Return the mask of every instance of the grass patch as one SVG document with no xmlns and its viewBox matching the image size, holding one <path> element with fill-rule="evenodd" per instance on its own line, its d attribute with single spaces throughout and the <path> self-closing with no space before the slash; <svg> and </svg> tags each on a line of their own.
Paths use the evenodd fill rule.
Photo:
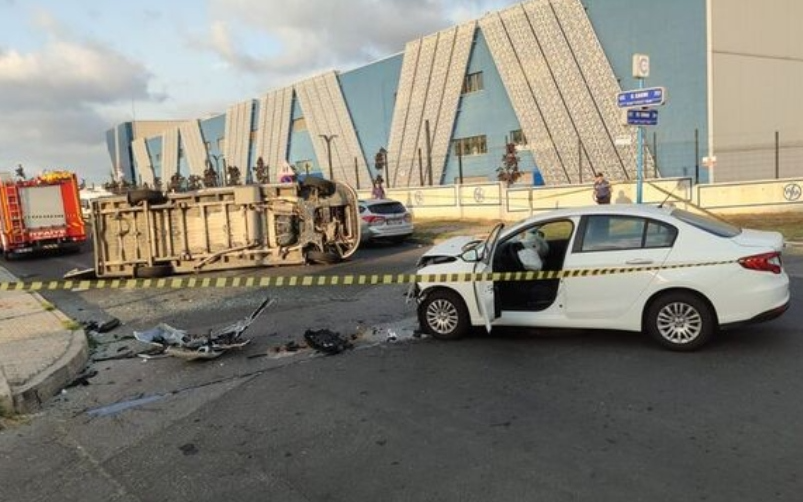
<svg viewBox="0 0 803 502">
<path fill-rule="evenodd" d="M 45 311 L 52 311 L 56 309 L 55 305 L 47 301 L 42 301 L 41 304 Z"/>
<path fill-rule="evenodd" d="M 794 212 L 790 213 L 747 214 L 731 215 L 725 215 L 721 217 L 731 223 L 740 227 L 761 230 L 779 231 L 787 241 L 799 241 L 803 240 L 803 214 Z"/>
<path fill-rule="evenodd" d="M 477 237 L 485 237 L 499 221 L 493 220 L 461 220 L 457 221 L 447 220 L 425 220 L 425 221 L 415 221 L 414 239 L 423 244 L 434 244 L 456 236 L 467 235 L 471 235 Z"/>
<path fill-rule="evenodd" d="M 75 331 L 81 328 L 81 324 L 74 320 L 70 319 L 66 320 L 62 320 L 62 327 L 67 330 L 71 331 Z"/>
</svg>

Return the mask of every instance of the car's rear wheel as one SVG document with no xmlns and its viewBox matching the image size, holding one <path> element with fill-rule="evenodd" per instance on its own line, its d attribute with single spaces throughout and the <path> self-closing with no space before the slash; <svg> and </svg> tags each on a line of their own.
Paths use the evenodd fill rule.
<svg viewBox="0 0 803 502">
<path fill-rule="evenodd" d="M 646 313 L 645 320 L 645 326 L 647 333 L 661 345 L 671 350 L 682 351 L 689 351 L 697 349 L 707 343 L 714 335 L 717 328 L 715 316 L 709 304 L 699 297 L 687 292 L 677 291 L 665 294 L 659 297 L 651 304 Z"/>
<path fill-rule="evenodd" d="M 470 328 L 470 321 L 468 311 L 462 299 L 457 293 L 446 290 L 437 290 L 427 295 L 418 308 L 419 321 L 424 332 L 438 339 L 450 340 L 460 338 L 466 335 Z"/>
</svg>

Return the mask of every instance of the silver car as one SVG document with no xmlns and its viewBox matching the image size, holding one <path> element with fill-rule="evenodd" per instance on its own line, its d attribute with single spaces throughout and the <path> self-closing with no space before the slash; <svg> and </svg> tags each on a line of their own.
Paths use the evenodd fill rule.
<svg viewBox="0 0 803 502">
<path fill-rule="evenodd" d="M 359 212 L 361 220 L 361 242 L 369 242 L 377 240 L 385 240 L 400 243 L 412 235 L 414 228 L 411 214 L 401 202 L 389 199 L 368 199 L 358 201 Z"/>
</svg>

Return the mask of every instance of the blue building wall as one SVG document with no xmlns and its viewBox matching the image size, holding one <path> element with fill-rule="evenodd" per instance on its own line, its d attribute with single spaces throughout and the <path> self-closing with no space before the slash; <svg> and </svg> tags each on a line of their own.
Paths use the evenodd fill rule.
<svg viewBox="0 0 803 502">
<path fill-rule="evenodd" d="M 120 168 L 125 179 L 129 180 L 133 180 L 135 175 L 133 161 L 133 152 L 131 148 L 131 144 L 133 140 L 133 127 L 131 122 L 125 122 L 106 132 L 106 139 L 112 166 L 109 174 L 114 173 L 117 152 L 119 152 Z M 115 139 L 115 131 L 117 134 Z"/>
<path fill-rule="evenodd" d="M 163 183 L 168 180 L 164 180 L 162 168 L 162 136 L 152 137 L 153 138 L 146 139 L 146 144 L 151 164 L 153 167 L 155 177 L 161 179 Z M 141 177 L 137 177 L 138 181 Z"/>
<path fill-rule="evenodd" d="M 378 174 L 375 168 L 375 157 L 380 148 L 387 149 L 403 59 L 403 53 L 342 74 L 340 78 L 340 85 L 356 131 L 372 179 Z"/>
<path fill-rule="evenodd" d="M 623 90 L 638 89 L 638 81 L 632 77 L 632 54 L 637 53 L 649 54 L 651 62 L 650 77 L 644 81 L 645 87 L 666 87 L 668 102 L 659 108 L 659 126 L 645 128 L 647 139 L 652 151 L 653 138 L 657 137 L 658 166 L 663 177 L 695 175 L 695 128 L 699 130 L 701 156 L 707 155 L 707 79 L 706 0 L 647 1 L 643 0 L 582 0 L 599 39 Z M 707 181 L 707 173 L 701 169 L 700 181 Z"/>
<path fill-rule="evenodd" d="M 219 179 L 223 179 L 221 175 L 224 171 L 224 160 L 223 153 L 220 148 L 220 140 L 225 138 L 225 127 L 226 115 L 218 115 L 200 121 L 200 127 L 203 140 L 209 144 L 208 154 L 213 166 L 218 173 Z"/>
<path fill-rule="evenodd" d="M 488 152 L 483 155 L 463 156 L 462 161 L 462 170 L 463 178 L 475 178 L 482 177 L 492 181 L 497 179 L 496 169 L 501 166 L 506 144 L 512 131 L 522 129 L 482 32 L 478 28 L 467 70 L 468 74 L 483 72 L 483 90 L 462 94 L 458 107 L 457 115 L 452 136 L 453 140 L 482 135 L 486 135 Z M 451 147 L 441 183 L 451 184 L 459 179 L 460 171 L 459 160 Z M 528 150 L 520 151 L 519 169 L 524 172 L 533 172 L 536 166 L 532 155 Z"/>
<path fill-rule="evenodd" d="M 322 164 L 316 156 L 310 134 L 308 129 L 293 131 L 291 126 L 289 143 L 288 156 L 290 163 L 296 165 L 300 168 L 299 162 L 312 161 L 312 166 L 309 170 L 310 173 L 320 173 Z M 298 100 L 294 97 L 291 115 L 291 123 L 297 119 L 304 117 L 303 111 Z"/>
</svg>

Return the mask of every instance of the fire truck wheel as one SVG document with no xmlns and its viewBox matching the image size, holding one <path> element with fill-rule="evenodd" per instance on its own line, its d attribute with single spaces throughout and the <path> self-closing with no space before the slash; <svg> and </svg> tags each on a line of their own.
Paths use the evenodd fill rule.
<svg viewBox="0 0 803 502">
<path fill-rule="evenodd" d="M 333 252 L 323 252 L 315 250 L 309 250 L 306 254 L 307 260 L 312 263 L 323 264 L 335 264 L 341 262 L 342 260 L 340 256 Z"/>
<path fill-rule="evenodd" d="M 166 196 L 160 191 L 149 189 L 136 189 L 127 193 L 127 201 L 132 206 L 136 206 L 146 201 L 150 204 L 164 204 L 167 200 Z"/>
<path fill-rule="evenodd" d="M 336 191 L 336 184 L 328 180 L 315 177 L 308 176 L 302 181 L 301 185 L 302 189 L 305 188 L 315 188 L 319 191 L 321 196 L 329 196 L 333 195 Z"/>
<path fill-rule="evenodd" d="M 159 278 L 169 276 L 173 274 L 173 266 L 170 264 L 158 264 L 151 266 L 140 266 L 135 269 L 135 276 L 138 278 Z"/>
</svg>

